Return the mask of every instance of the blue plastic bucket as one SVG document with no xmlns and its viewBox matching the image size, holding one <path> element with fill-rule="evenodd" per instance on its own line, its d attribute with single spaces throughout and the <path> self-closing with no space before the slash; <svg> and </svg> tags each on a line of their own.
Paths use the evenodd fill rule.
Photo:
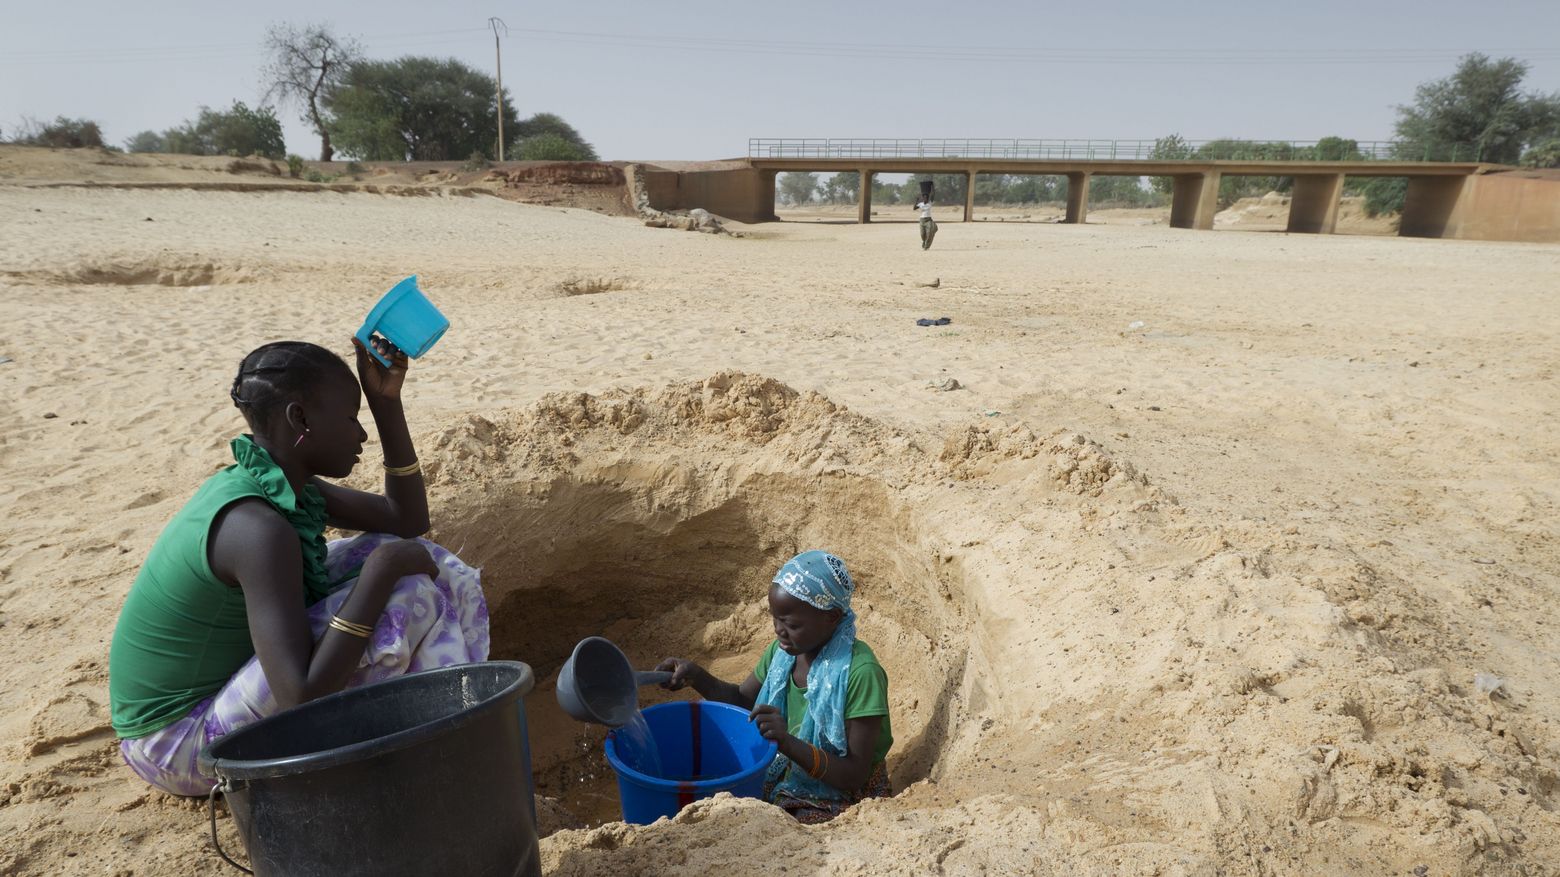
<svg viewBox="0 0 1560 877">
<path fill-rule="evenodd" d="M 760 797 L 766 772 L 777 753 L 776 743 L 763 739 L 748 717 L 748 711 L 728 704 L 709 701 L 677 701 L 651 706 L 642 712 L 659 751 L 663 776 L 653 776 L 640 772 L 641 758 L 632 738 L 620 729 L 609 733 L 605 743 L 605 754 L 617 777 L 624 822 L 646 825 L 663 816 L 671 817 L 688 804 L 726 791 L 740 797 Z"/>
<path fill-rule="evenodd" d="M 389 290 L 371 311 L 356 336 L 372 354 L 386 366 L 391 364 L 375 350 L 371 342 L 372 334 L 379 333 L 411 358 L 418 358 L 428 351 L 442 336 L 449 326 L 449 321 L 421 292 L 417 284 L 417 277 L 413 275 L 404 279 Z"/>
</svg>

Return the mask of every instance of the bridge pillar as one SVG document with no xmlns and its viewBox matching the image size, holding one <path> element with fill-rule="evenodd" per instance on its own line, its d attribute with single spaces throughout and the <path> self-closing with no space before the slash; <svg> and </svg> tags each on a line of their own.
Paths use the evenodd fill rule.
<svg viewBox="0 0 1560 877">
<path fill-rule="evenodd" d="M 1345 177 L 1341 174 L 1313 175 L 1305 174 L 1294 177 L 1287 231 L 1293 233 L 1330 234 L 1335 232 Z"/>
<path fill-rule="evenodd" d="M 1399 227 L 1399 236 L 1430 237 L 1456 237 L 1460 220 L 1457 211 L 1470 177 L 1460 176 L 1434 176 L 1430 177 L 1409 177 Z"/>
<path fill-rule="evenodd" d="M 862 169 L 860 173 L 860 189 L 858 201 L 858 223 L 870 223 L 872 200 L 872 179 L 874 175 L 873 171 Z"/>
<path fill-rule="evenodd" d="M 975 178 L 976 172 L 972 170 L 966 172 L 966 189 L 965 206 L 963 220 L 965 222 L 973 222 L 974 216 Z"/>
<path fill-rule="evenodd" d="M 1220 171 L 1208 171 L 1196 173 L 1174 175 L 1173 180 L 1171 227 L 1210 230 L 1213 226 L 1213 217 L 1217 209 L 1217 201 L 1221 175 Z"/>
<path fill-rule="evenodd" d="M 1083 224 L 1086 220 L 1089 187 L 1092 174 L 1087 172 L 1067 173 L 1068 182 L 1065 223 L 1076 224 Z"/>
</svg>

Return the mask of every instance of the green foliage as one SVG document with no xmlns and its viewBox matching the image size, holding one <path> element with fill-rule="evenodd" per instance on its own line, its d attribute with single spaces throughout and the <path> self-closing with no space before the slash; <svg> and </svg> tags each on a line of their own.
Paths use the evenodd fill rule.
<svg viewBox="0 0 1560 877">
<path fill-rule="evenodd" d="M 914 205 L 920 196 L 920 180 L 930 178 L 933 182 L 933 203 L 961 203 L 965 202 L 966 178 L 964 174 L 921 174 L 912 174 L 900 187 L 900 202 Z"/>
<path fill-rule="evenodd" d="M 822 183 L 819 190 L 821 199 L 826 203 L 833 204 L 857 202 L 859 198 L 861 178 L 859 172 L 851 172 L 847 171 L 834 174 Z M 874 176 L 874 187 L 877 182 Z"/>
<path fill-rule="evenodd" d="M 447 161 L 496 146 L 498 136 L 494 79 L 456 60 L 410 56 L 390 61 L 363 61 L 351 66 L 340 85 L 324 92 L 323 103 L 327 112 L 326 129 L 340 150 L 362 160 L 392 161 L 413 160 Z M 515 116 L 506 94 L 504 110 L 506 119 Z"/>
<path fill-rule="evenodd" d="M 480 150 L 471 153 L 467 160 L 462 165 L 462 170 L 468 172 L 480 171 L 489 167 L 490 163 L 486 154 Z"/>
<path fill-rule="evenodd" d="M 512 156 L 520 160 L 581 161 L 595 160 L 595 154 L 587 145 L 583 146 L 566 138 L 556 132 L 546 132 L 520 140 Z"/>
<path fill-rule="evenodd" d="M 144 130 L 125 141 L 125 150 L 132 153 L 157 153 L 168 152 L 163 136 L 152 130 Z"/>
<path fill-rule="evenodd" d="M 59 116 L 52 122 L 42 124 L 31 119 L 25 119 L 11 142 L 18 144 L 59 148 L 100 148 L 104 146 L 100 127 L 96 122 L 88 119 Z"/>
<path fill-rule="evenodd" d="M 1553 138 L 1533 145 L 1521 158 L 1521 164 L 1526 167 L 1541 168 L 1560 168 L 1560 138 Z"/>
<path fill-rule="evenodd" d="M 355 180 L 360 178 L 366 172 L 366 168 L 356 160 L 352 160 L 347 163 L 345 170 L 346 174 L 352 176 Z"/>
<path fill-rule="evenodd" d="M 506 125 L 506 138 L 511 141 L 524 141 L 550 135 L 572 145 L 573 149 L 569 154 L 576 157 L 553 159 L 558 160 L 599 161 L 598 155 L 590 143 L 585 140 L 576 129 L 556 114 L 543 112 L 535 114 L 529 118 L 513 123 L 513 131 L 508 129 L 512 126 Z M 549 146 L 553 151 L 562 152 L 556 146 Z M 554 141 L 542 141 L 549 144 Z"/>
<path fill-rule="evenodd" d="M 1194 157 L 1194 151 L 1188 142 L 1177 133 L 1156 139 L 1150 158 L 1166 161 L 1186 160 Z M 1151 179 L 1150 184 L 1154 191 L 1167 195 L 1171 193 L 1173 186 L 1173 177 L 1158 176 Z"/>
<path fill-rule="evenodd" d="M 1560 135 L 1560 96 L 1520 92 L 1520 85 L 1528 70 L 1527 64 L 1510 58 L 1494 60 L 1478 52 L 1463 57 L 1451 77 L 1424 83 L 1417 87 L 1413 104 L 1399 107 L 1396 128 L 1399 155 L 1406 159 L 1453 160 L 1516 163 L 1522 154 L 1524 145 Z"/>
<path fill-rule="evenodd" d="M 1401 212 L 1407 187 L 1407 178 L 1395 177 L 1377 177 L 1369 180 L 1362 188 L 1365 199 L 1364 208 L 1367 215 L 1372 217 Z"/>
<path fill-rule="evenodd" d="M 285 145 L 280 124 L 271 107 L 251 108 L 237 100 L 228 111 L 215 111 L 202 106 L 198 118 L 166 131 L 162 134 L 163 152 L 197 155 L 223 155 L 240 156 L 255 155 L 279 160 L 285 156 Z"/>
<path fill-rule="evenodd" d="M 1143 185 L 1142 177 L 1114 176 L 1096 176 L 1090 180 L 1089 201 L 1091 206 L 1140 207 L 1160 206 L 1167 200 L 1165 195 Z"/>
<path fill-rule="evenodd" d="M 287 154 L 286 160 L 290 177 L 296 179 L 301 177 L 304 167 L 304 161 L 301 156 L 294 154 Z"/>
<path fill-rule="evenodd" d="M 894 206 L 901 203 L 901 189 L 899 185 L 885 182 L 875 175 L 872 180 L 871 188 L 872 192 L 872 198 L 874 205 Z M 859 189 L 859 174 L 857 185 Z"/>
<path fill-rule="evenodd" d="M 814 173 L 790 172 L 778 177 L 778 194 L 781 201 L 795 206 L 810 203 L 818 189 L 818 175 Z"/>
<path fill-rule="evenodd" d="M 1308 160 L 1327 161 L 1349 161 L 1360 160 L 1364 157 L 1359 149 L 1357 141 L 1334 136 L 1330 136 L 1321 139 L 1312 147 L 1307 150 L 1302 150 L 1301 158 Z"/>
<path fill-rule="evenodd" d="M 1194 152 L 1198 159 L 1228 161 L 1284 161 L 1308 158 L 1301 149 L 1285 142 L 1252 142 L 1221 139 L 1205 143 Z M 1270 191 L 1288 192 L 1292 186 L 1293 178 L 1273 175 L 1241 176 L 1225 174 L 1220 179 L 1218 203 L 1221 208 L 1228 206 L 1241 198 L 1261 196 Z"/>
</svg>

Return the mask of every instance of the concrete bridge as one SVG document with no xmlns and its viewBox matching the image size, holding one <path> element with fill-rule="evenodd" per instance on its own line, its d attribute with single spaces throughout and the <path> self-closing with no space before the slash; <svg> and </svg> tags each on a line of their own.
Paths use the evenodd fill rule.
<svg viewBox="0 0 1560 877">
<path fill-rule="evenodd" d="M 842 149 L 828 141 L 811 141 L 831 144 L 803 155 L 756 154 L 722 163 L 724 169 L 683 173 L 649 170 L 646 182 L 652 205 L 664 209 L 700 207 L 742 222 L 774 221 L 775 177 L 782 172 L 859 173 L 858 221 L 871 221 L 871 180 L 877 173 L 962 174 L 966 177 L 964 221 L 973 221 L 976 174 L 1057 175 L 1069 180 L 1065 223 L 1085 222 L 1090 180 L 1096 176 L 1163 176 L 1173 180 L 1170 226 L 1178 228 L 1212 229 L 1220 181 L 1225 176 L 1251 175 L 1293 177 L 1288 232 L 1334 233 L 1345 177 L 1399 177 L 1407 179 L 1407 192 L 1399 229 L 1402 236 L 1545 241 L 1560 241 L 1560 174 L 1466 161 L 1399 161 L 1366 157 L 1341 161 L 1234 159 L 1215 160 L 1097 157 L 1121 152 L 1115 148 L 1064 149 L 1007 147 L 1007 141 L 980 141 L 999 144 L 982 155 L 968 155 L 970 141 L 963 141 L 964 156 L 907 154 L 898 144 L 923 144 L 919 141 L 873 141 L 872 149 Z M 891 151 L 878 143 L 897 144 Z"/>
<path fill-rule="evenodd" d="M 774 176 L 781 172 L 856 172 L 862 175 L 857 219 L 868 223 L 871 215 L 871 180 L 876 173 L 915 173 L 962 174 L 966 176 L 964 221 L 973 221 L 975 176 L 980 173 L 1054 175 L 1068 179 L 1066 223 L 1085 222 L 1090 179 L 1095 176 L 1166 176 L 1173 181 L 1170 225 L 1177 228 L 1212 229 L 1221 177 L 1228 175 L 1288 176 L 1294 179 L 1288 228 L 1290 232 L 1333 233 L 1346 176 L 1406 177 L 1409 181 L 1404 213 L 1405 234 L 1438 237 L 1466 179 L 1485 170 L 1486 166 L 1472 163 L 1365 161 L 1351 162 L 1245 161 L 1197 161 L 1010 159 L 965 159 L 961 158 L 893 159 L 749 158 L 750 167 L 765 178 L 772 206 Z"/>
</svg>

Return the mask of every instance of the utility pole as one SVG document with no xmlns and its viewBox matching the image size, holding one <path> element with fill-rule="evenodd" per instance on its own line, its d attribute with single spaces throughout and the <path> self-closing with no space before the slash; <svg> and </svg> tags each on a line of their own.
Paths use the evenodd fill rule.
<svg viewBox="0 0 1560 877">
<path fill-rule="evenodd" d="M 496 77 L 497 90 L 496 95 L 496 102 L 498 117 L 498 132 L 497 159 L 500 163 L 504 161 L 504 115 L 501 64 L 501 51 L 499 37 L 499 29 L 503 27 L 504 35 L 508 33 L 507 25 L 500 19 L 496 17 L 489 17 L 488 22 L 490 27 L 493 31 L 495 39 Z"/>
</svg>

